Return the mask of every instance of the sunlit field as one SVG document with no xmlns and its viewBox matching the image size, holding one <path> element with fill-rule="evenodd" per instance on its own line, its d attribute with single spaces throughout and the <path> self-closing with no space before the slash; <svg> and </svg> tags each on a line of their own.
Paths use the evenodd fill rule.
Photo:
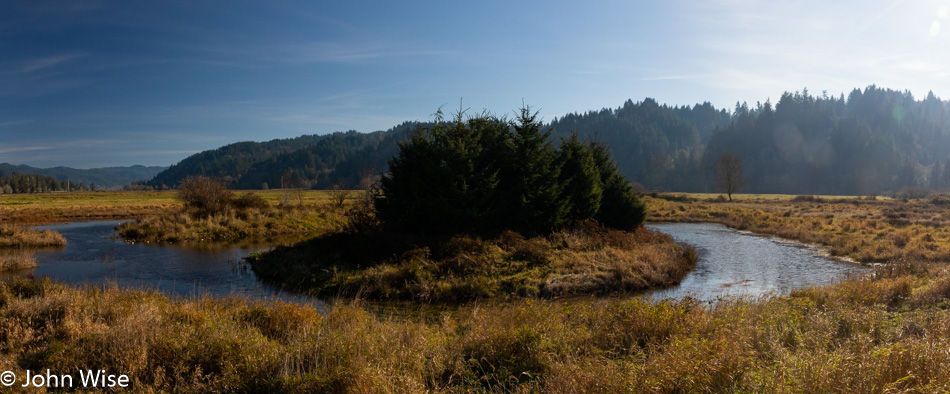
<svg viewBox="0 0 950 394">
<path fill-rule="evenodd" d="M 135 218 L 178 211 L 181 207 L 181 202 L 177 200 L 175 191 L 111 191 L 105 192 L 38 193 L 34 194 L 0 194 L 0 222 L 27 223 L 41 223 L 88 220 Z M 310 204 L 328 202 L 331 195 L 326 191 L 301 191 L 268 190 L 264 191 L 252 191 L 274 205 L 282 202 Z"/>
<path fill-rule="evenodd" d="M 0 367 L 21 374 L 44 367 L 66 372 L 88 365 L 128 374 L 136 392 L 318 392 L 440 392 L 719 392 L 940 391 L 950 389 L 950 330 L 950 272 L 944 263 L 950 260 L 950 208 L 940 196 L 919 200 L 740 195 L 736 202 L 723 202 L 714 195 L 659 195 L 645 198 L 652 221 L 715 222 L 739 229 L 818 244 L 834 254 L 878 265 L 873 275 L 849 278 L 831 286 L 795 290 L 788 295 L 749 299 L 724 299 L 711 304 L 688 299 L 655 303 L 634 296 L 476 301 L 419 314 L 388 314 L 353 297 L 331 302 L 326 311 L 280 302 L 259 302 L 236 298 L 173 298 L 153 292 L 100 287 L 80 288 L 39 279 L 19 278 L 0 283 Z M 152 193 L 91 193 L 74 196 L 30 196 L 20 200 L 40 213 L 97 206 L 115 214 L 145 206 L 165 206 L 168 213 L 179 209 L 172 192 Z M 319 206 L 331 203 L 326 192 L 305 192 L 305 202 Z M 286 197 L 278 191 L 259 192 L 272 204 L 279 205 Z"/>
</svg>

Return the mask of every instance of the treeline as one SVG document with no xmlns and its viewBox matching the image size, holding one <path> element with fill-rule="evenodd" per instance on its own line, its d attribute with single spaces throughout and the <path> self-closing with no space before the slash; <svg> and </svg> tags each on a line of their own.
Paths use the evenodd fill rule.
<svg viewBox="0 0 950 394">
<path fill-rule="evenodd" d="M 50 177 L 66 182 L 89 184 L 94 184 L 101 188 L 114 189 L 138 181 L 146 181 L 151 179 L 166 168 L 153 166 L 148 167 L 139 165 L 124 167 L 110 167 L 86 169 L 78 169 L 66 167 L 39 168 L 23 165 L 14 165 L 7 163 L 0 163 L 0 177 L 10 176 L 14 173 L 23 174 L 32 174 Z"/>
<path fill-rule="evenodd" d="M 908 188 L 950 189 L 950 105 L 931 94 L 919 101 L 909 93 L 871 86 L 854 90 L 846 96 L 812 95 L 807 90 L 783 94 L 776 103 L 737 103 L 733 110 L 718 109 L 708 103 L 682 107 L 662 105 L 648 98 L 640 102 L 629 100 L 618 108 L 569 114 L 542 126 L 552 129 L 551 142 L 558 144 L 560 139 L 575 132 L 581 139 L 599 141 L 611 151 L 621 172 L 645 190 L 700 192 L 717 192 L 710 164 L 725 151 L 737 155 L 745 168 L 746 193 L 832 194 L 859 195 L 896 192 Z M 268 143 L 241 143 L 194 155 L 148 182 L 151 187 L 176 186 L 186 175 L 206 175 L 227 179 L 234 188 L 253 189 L 287 186 L 310 188 L 357 187 L 365 175 L 386 172 L 386 162 L 398 150 L 397 142 L 406 140 L 411 131 L 433 125 L 408 122 L 384 132 L 362 134 L 354 132 L 302 137 L 300 141 L 275 140 Z"/>
<path fill-rule="evenodd" d="M 385 171 L 387 161 L 398 151 L 397 142 L 406 139 L 411 131 L 419 129 L 423 124 L 416 122 L 406 122 L 389 130 L 370 133 L 340 132 L 324 135 L 311 135 L 290 139 L 279 139 L 266 142 L 242 142 L 203 152 L 190 156 L 142 185 L 132 185 L 132 188 L 153 188 L 157 189 L 174 188 L 190 175 L 202 175 L 221 179 L 231 187 L 237 189 L 295 188 L 316 189 L 328 189 L 337 185 L 349 188 L 356 188 L 364 178 Z"/>
<path fill-rule="evenodd" d="M 737 155 L 745 165 L 746 191 L 756 193 L 840 194 L 855 195 L 896 192 L 909 188 L 946 189 L 950 184 L 944 165 L 950 157 L 950 119 L 947 115 L 950 107 L 931 93 L 922 101 L 915 100 L 909 91 L 901 92 L 871 86 L 862 91 L 855 88 L 847 97 L 812 96 L 807 91 L 783 94 L 774 108 L 767 102 L 752 109 L 741 107 L 734 113 L 732 123 L 714 134 L 706 148 L 703 164 L 728 151 Z"/>
<path fill-rule="evenodd" d="M 294 151 L 313 144 L 327 137 L 318 135 L 306 135 L 295 138 L 285 139 L 277 139 L 266 142 L 240 142 L 227 145 L 217 149 L 204 151 L 188 157 L 158 174 L 144 185 L 156 188 L 174 188 L 190 175 L 199 175 L 220 178 L 228 182 L 234 182 L 246 173 L 255 163 L 283 153 Z"/>
<path fill-rule="evenodd" d="M 80 191 L 95 190 L 97 185 L 93 184 L 87 186 L 82 183 L 77 184 L 67 181 L 61 181 L 56 178 L 32 174 L 22 174 L 14 172 L 9 176 L 4 176 L 0 177 L 0 194 L 29 193 L 38 193 L 64 191 Z"/>
<path fill-rule="evenodd" d="M 310 189 L 327 189 L 339 184 L 346 188 L 356 188 L 364 178 L 384 172 L 387 162 L 398 150 L 398 142 L 407 139 L 410 132 L 418 129 L 421 124 L 414 122 L 407 122 L 387 131 L 380 131 L 366 134 L 353 131 L 342 133 L 334 133 L 326 136 L 312 145 L 263 160 L 252 165 L 245 174 L 232 184 L 235 189 L 265 189 L 271 187 L 301 188 Z"/>
<path fill-rule="evenodd" d="M 435 126 L 412 134 L 409 140 L 399 144 L 399 153 L 389 163 L 388 174 L 381 179 L 379 192 L 375 196 L 376 216 L 387 230 L 398 233 L 417 233 L 426 235 L 465 234 L 497 234 L 507 229 L 527 234 L 545 234 L 576 222 L 593 219 L 614 228 L 630 230 L 641 224 L 646 215 L 645 209 L 627 180 L 620 174 L 612 157 L 601 144 L 583 142 L 575 135 L 561 139 L 559 148 L 553 146 L 550 131 L 546 131 L 530 108 L 522 108 L 514 121 L 483 114 L 466 120 L 461 113 L 452 121 L 437 120 Z"/>
<path fill-rule="evenodd" d="M 718 110 L 707 104 L 690 107 L 662 107 L 650 98 L 636 104 L 629 101 L 619 108 L 566 116 L 551 123 L 557 132 L 575 132 L 595 138 L 610 147 L 624 173 L 647 190 L 698 192 L 718 192 L 711 169 L 713 161 L 724 152 L 735 154 L 744 164 L 745 192 L 766 193 L 859 195 L 896 192 L 910 188 L 949 189 L 950 184 L 950 105 L 930 93 L 924 100 L 915 100 L 911 93 L 879 88 L 872 85 L 863 90 L 855 89 L 847 96 L 812 95 L 807 91 L 784 93 L 774 105 L 769 101 L 751 106 L 739 102 L 733 111 Z"/>
<path fill-rule="evenodd" d="M 708 102 L 694 106 L 672 107 L 658 104 L 655 100 L 648 98 L 641 102 L 635 103 L 630 99 L 619 108 L 570 114 L 549 123 L 555 135 L 562 136 L 572 133 L 595 140 L 609 147 L 615 158 L 620 169 L 628 178 L 641 184 L 640 188 L 671 190 L 687 190 L 696 188 L 696 181 L 692 175 L 698 167 L 702 167 L 703 148 L 716 129 L 728 125 L 731 121 L 730 113 L 722 109 L 718 110 Z"/>
</svg>

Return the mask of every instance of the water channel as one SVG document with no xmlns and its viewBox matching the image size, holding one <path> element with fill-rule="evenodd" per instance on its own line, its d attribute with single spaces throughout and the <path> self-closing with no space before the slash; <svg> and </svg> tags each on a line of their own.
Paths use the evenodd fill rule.
<svg viewBox="0 0 950 394">
<path fill-rule="evenodd" d="M 38 266 L 31 271 L 36 277 L 47 276 L 55 280 L 76 284 L 111 285 L 158 291 L 176 296 L 239 296 L 262 300 L 277 300 L 323 305 L 320 300 L 284 291 L 258 280 L 242 258 L 262 247 L 210 247 L 201 249 L 126 243 L 114 236 L 115 220 L 61 224 L 40 227 L 58 231 L 66 237 L 68 244 L 63 248 L 37 251 Z M 696 269 L 687 276 L 679 286 L 646 294 L 656 298 L 681 298 L 688 296 L 704 300 L 727 296 L 757 296 L 786 293 L 793 289 L 807 286 L 829 284 L 850 274 L 857 274 L 867 269 L 858 265 L 827 257 L 814 247 L 740 232 L 715 224 L 678 224 L 649 224 L 650 228 L 670 234 L 676 241 L 689 244 L 697 250 L 699 257 Z"/>
<path fill-rule="evenodd" d="M 36 253 L 37 267 L 31 271 L 36 277 L 47 276 L 55 280 L 73 284 L 116 285 L 121 287 L 160 291 L 166 294 L 188 297 L 209 295 L 217 297 L 238 296 L 267 301 L 274 300 L 322 304 L 319 300 L 285 291 L 259 281 L 243 258 L 249 254 L 266 248 L 264 247 L 208 246 L 204 248 L 189 248 L 127 243 L 115 237 L 114 228 L 119 223 L 114 221 L 96 221 L 43 226 L 38 228 L 59 231 L 67 240 L 67 246 L 63 248 L 42 250 Z"/>
<path fill-rule="evenodd" d="M 688 296 L 707 301 L 729 296 L 746 296 L 757 297 L 772 294 L 786 294 L 792 290 L 815 285 L 827 285 L 851 275 L 856 275 L 868 271 L 867 267 L 828 256 L 816 247 L 796 242 L 737 231 L 718 224 L 704 223 L 663 223 L 650 225 L 646 227 L 672 235 L 675 241 L 688 244 L 696 250 L 699 258 L 696 268 L 677 286 L 647 294 L 656 298 L 682 298 Z"/>
</svg>

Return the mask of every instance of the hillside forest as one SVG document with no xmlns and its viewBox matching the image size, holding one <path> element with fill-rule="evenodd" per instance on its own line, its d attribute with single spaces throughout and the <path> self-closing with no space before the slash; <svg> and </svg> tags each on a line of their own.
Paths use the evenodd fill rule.
<svg viewBox="0 0 950 394">
<path fill-rule="evenodd" d="M 911 93 L 872 86 L 836 96 L 811 94 L 807 89 L 782 94 L 776 102 L 738 103 L 730 111 L 707 103 L 685 106 L 662 105 L 650 98 L 637 102 L 629 100 L 619 107 L 566 115 L 544 124 L 554 145 L 573 133 L 583 140 L 597 142 L 609 148 L 621 172 L 643 190 L 695 192 L 717 192 L 711 163 L 724 152 L 732 153 L 743 162 L 745 186 L 743 193 L 771 193 L 861 195 L 891 193 L 907 188 L 950 189 L 950 104 L 931 94 L 919 101 Z M 356 188 L 366 178 L 385 171 L 386 163 L 398 149 L 397 142 L 407 140 L 414 131 L 431 127 L 432 123 L 406 122 L 388 130 L 371 133 L 343 132 L 320 136 L 314 135 L 267 142 L 242 142 L 194 155 L 158 174 L 144 185 L 155 188 L 172 188 L 188 175 L 204 175 L 222 178 L 238 189 L 294 188 L 325 189 L 336 187 Z"/>
</svg>

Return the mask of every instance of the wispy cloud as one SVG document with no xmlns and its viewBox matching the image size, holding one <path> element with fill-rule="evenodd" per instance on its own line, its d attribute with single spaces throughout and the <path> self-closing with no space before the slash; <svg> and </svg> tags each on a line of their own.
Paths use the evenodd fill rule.
<svg viewBox="0 0 950 394">
<path fill-rule="evenodd" d="M 49 150 L 53 148 L 45 146 L 20 146 L 18 147 L 0 148 L 0 154 L 6 154 L 27 152 L 36 151 Z"/>
<path fill-rule="evenodd" d="M 694 75 L 664 75 L 652 77 L 648 77 L 640 79 L 640 81 L 659 81 L 682 80 L 689 80 L 709 77 L 709 74 L 696 74 Z"/>
<path fill-rule="evenodd" d="M 8 62 L 4 64 L 2 69 L 7 73 L 14 74 L 26 74 L 48 69 L 71 61 L 80 58 L 87 56 L 86 54 L 74 53 L 67 53 L 36 58 L 12 62 Z"/>
<path fill-rule="evenodd" d="M 22 119 L 24 120 L 20 120 L 6 121 L 0 122 L 0 127 L 6 127 L 20 125 L 34 122 L 36 120 L 34 119 Z"/>
</svg>

